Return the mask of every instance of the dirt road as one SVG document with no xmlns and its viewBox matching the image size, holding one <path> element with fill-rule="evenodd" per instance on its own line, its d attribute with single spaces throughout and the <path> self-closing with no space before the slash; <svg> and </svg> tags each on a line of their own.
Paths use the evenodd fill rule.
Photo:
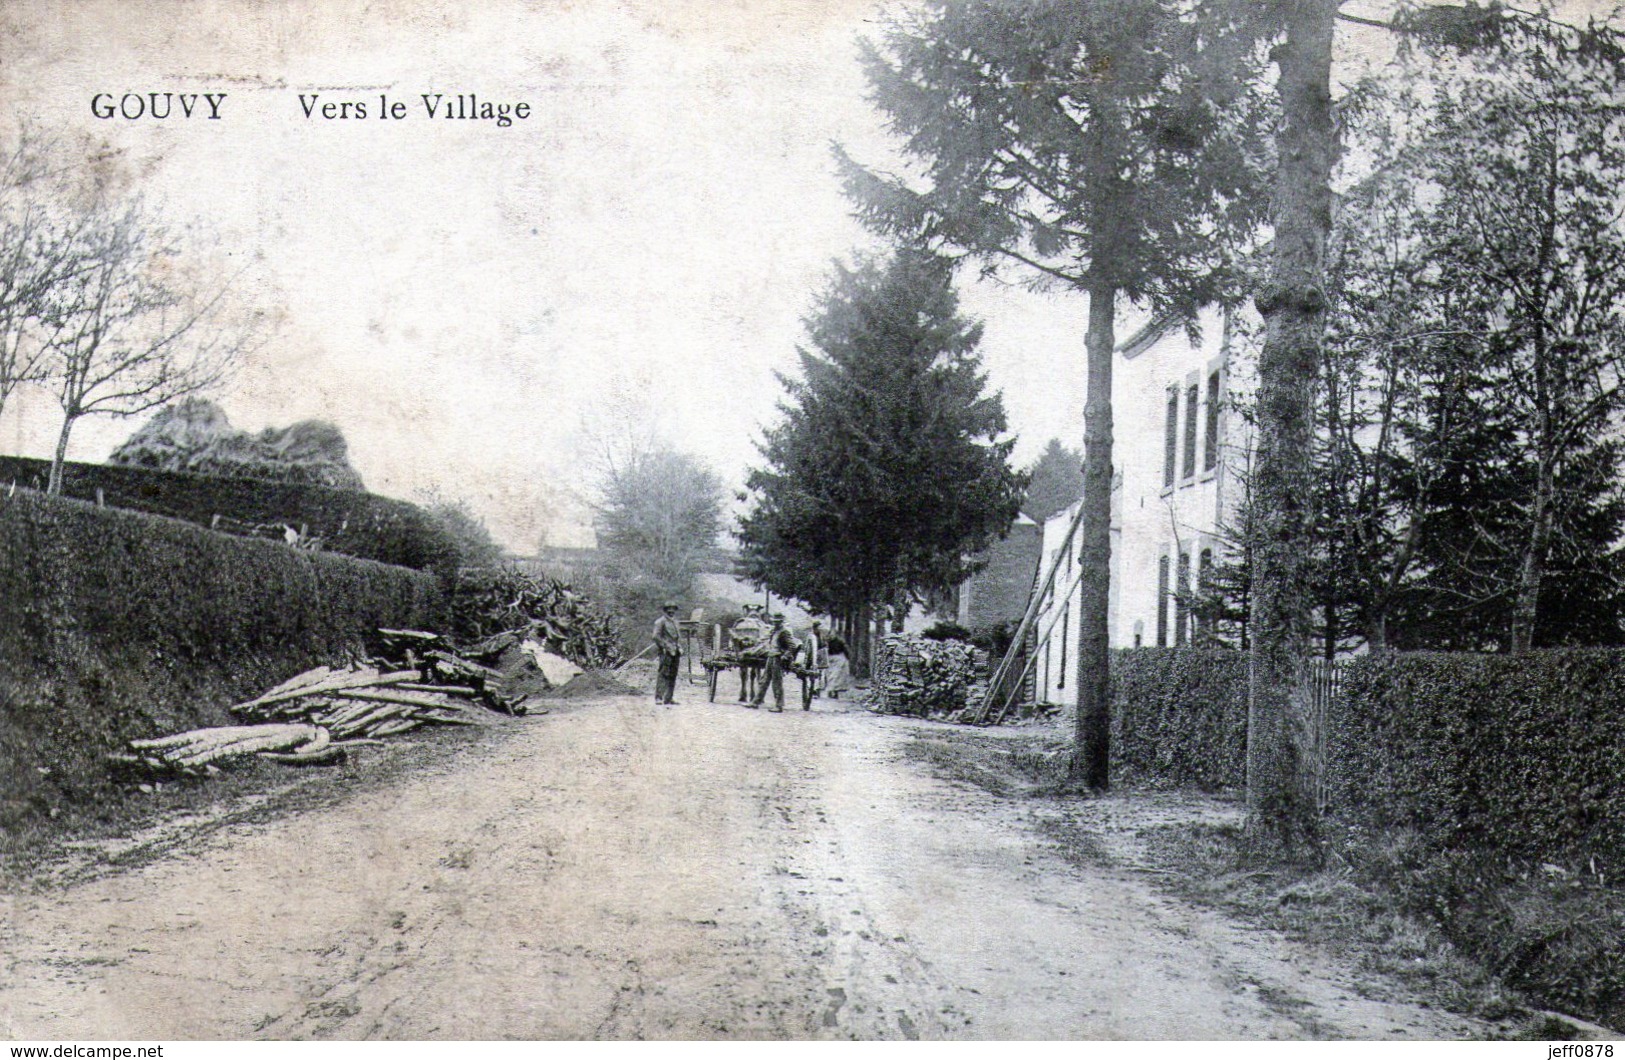
<svg viewBox="0 0 1625 1060">
<path fill-rule="evenodd" d="M 1163 895 L 1131 872 L 1069 864 L 1038 836 L 1046 802 L 1002 799 L 938 779 L 904 748 L 921 724 L 833 708 L 779 715 L 699 702 L 662 709 L 640 697 L 587 700 L 489 732 L 431 767 L 289 817 L 229 827 L 160 862 L 64 888 L 4 897 L 0 1032 L 13 1039 L 406 1038 L 1073 1038 L 1462 1037 L 1475 1028 L 1443 1013 L 1359 997 L 1342 970 L 1322 965 L 1280 938 L 1246 930 Z"/>
</svg>

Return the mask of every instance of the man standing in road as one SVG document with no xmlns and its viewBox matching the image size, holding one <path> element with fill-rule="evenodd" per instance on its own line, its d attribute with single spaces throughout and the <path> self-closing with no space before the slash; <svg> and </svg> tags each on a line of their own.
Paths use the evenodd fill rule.
<svg viewBox="0 0 1625 1060">
<path fill-rule="evenodd" d="M 669 705 L 674 703 L 674 692 L 677 679 L 681 652 L 681 628 L 676 617 L 679 606 L 668 601 L 663 607 L 661 616 L 655 621 L 652 637 L 657 652 L 658 664 L 655 697 L 657 703 Z"/>
<path fill-rule="evenodd" d="M 764 702 L 770 685 L 774 696 L 775 704 L 770 710 L 774 712 L 783 712 L 784 697 L 783 676 L 786 669 L 793 665 L 800 648 L 795 638 L 785 627 L 783 613 L 774 613 L 771 617 L 771 625 L 767 640 L 766 669 L 756 693 L 753 705 L 758 707 Z"/>
</svg>

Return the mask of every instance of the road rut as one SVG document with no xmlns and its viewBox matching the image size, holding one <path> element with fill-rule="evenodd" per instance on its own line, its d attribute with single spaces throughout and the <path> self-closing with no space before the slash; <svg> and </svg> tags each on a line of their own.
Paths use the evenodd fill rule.
<svg viewBox="0 0 1625 1060">
<path fill-rule="evenodd" d="M 1239 926 L 1168 896 L 1131 871 L 1070 863 L 1040 836 L 1049 803 L 997 797 L 937 778 L 904 748 L 924 724 L 835 708 L 771 713 L 693 701 L 664 709 L 640 697 L 604 697 L 488 731 L 454 754 L 334 803 L 264 822 L 230 826 L 161 861 L 63 888 L 4 896 L 6 977 L 0 985 L 0 1024 L 11 1039 L 474 1038 L 1141 1038 L 1466 1037 L 1477 1025 L 1427 1008 L 1362 998 L 1347 972 L 1277 936 Z"/>
</svg>

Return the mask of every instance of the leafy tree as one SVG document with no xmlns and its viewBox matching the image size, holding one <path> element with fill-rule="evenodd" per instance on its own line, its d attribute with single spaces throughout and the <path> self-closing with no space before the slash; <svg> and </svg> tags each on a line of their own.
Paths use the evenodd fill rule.
<svg viewBox="0 0 1625 1060">
<path fill-rule="evenodd" d="M 210 400 L 192 397 L 164 407 L 108 455 L 109 464 L 230 477 L 243 477 L 318 484 L 341 489 L 364 490 L 364 482 L 349 462 L 347 441 L 336 424 L 310 419 L 284 427 L 267 427 L 254 434 L 234 428 L 222 408 Z"/>
<path fill-rule="evenodd" d="M 848 187 L 866 223 L 891 236 L 977 258 L 989 269 L 1013 264 L 1031 281 L 1083 292 L 1089 297 L 1083 500 L 1078 729 L 1072 776 L 1096 789 L 1108 784 L 1108 618 L 1112 460 L 1111 377 L 1119 299 L 1187 315 L 1225 292 L 1232 244 L 1253 228 L 1259 207 L 1258 95 L 1249 86 L 1250 43 L 1235 36 L 1207 34 L 1206 23 L 1167 0 L 1041 0 L 1018 4 L 981 0 L 932 0 L 891 22 L 878 43 L 865 44 L 864 58 L 874 97 L 911 161 L 923 168 L 923 183 L 874 173 L 840 155 Z"/>
<path fill-rule="evenodd" d="M 599 547 L 609 553 L 610 562 L 605 573 L 615 592 L 617 611 L 648 614 L 667 598 L 684 598 L 692 593 L 694 579 L 713 557 L 722 524 L 723 487 L 717 475 L 693 456 L 659 444 L 626 456 L 599 482 L 595 524 Z"/>
<path fill-rule="evenodd" d="M 959 315 L 949 264 L 922 251 L 902 250 L 886 261 L 840 266 L 806 324 L 809 346 L 799 349 L 800 376 L 780 378 L 787 392 L 781 422 L 769 429 L 760 447 L 764 463 L 746 480 L 754 503 L 740 523 L 739 538 L 748 575 L 781 596 L 803 600 L 816 610 L 842 616 L 861 636 L 872 608 L 948 590 L 972 573 L 970 557 L 1008 529 L 1027 481 L 1007 466 L 1014 439 L 1002 440 L 1007 423 L 1000 396 L 988 396 L 976 349 L 983 328 Z"/>
<path fill-rule="evenodd" d="M 1253 471 L 1251 676 L 1248 754 L 1247 841 L 1254 854 L 1271 859 L 1311 860 L 1319 856 L 1317 811 L 1302 760 L 1311 736 L 1307 649 L 1315 600 L 1312 511 L 1315 481 L 1312 413 L 1328 302 L 1327 245 L 1332 220 L 1331 173 L 1341 145 L 1334 117 L 1331 73 L 1338 19 L 1395 31 L 1407 52 L 1414 44 L 1436 52 L 1502 54 L 1567 35 L 1586 49 L 1616 51 L 1596 25 L 1582 31 L 1556 25 L 1542 12 L 1526 12 L 1496 3 L 1449 5 L 1402 4 L 1393 19 L 1374 19 L 1342 12 L 1343 0 L 1222 0 L 1212 10 L 1227 13 L 1233 35 L 1268 47 L 1275 66 L 1275 95 L 1279 104 L 1271 214 L 1273 238 L 1269 275 L 1255 299 L 1266 326 L 1257 397 L 1257 450 Z"/>
<path fill-rule="evenodd" d="M 443 529 L 456 549 L 458 566 L 483 568 L 497 565 L 504 557 L 504 550 L 497 544 L 483 520 L 475 514 L 469 504 L 462 500 L 452 500 L 436 496 L 423 506 L 425 513 Z"/>
<path fill-rule="evenodd" d="M 1613 543 L 1619 538 L 1616 447 L 1595 443 L 1616 424 L 1622 406 L 1620 305 L 1625 304 L 1624 243 L 1611 221 L 1625 206 L 1615 189 L 1625 175 L 1625 152 L 1618 149 L 1620 74 L 1606 50 L 1599 54 L 1545 40 L 1504 56 L 1460 60 L 1429 86 L 1423 103 L 1413 91 L 1388 95 L 1373 131 L 1392 159 L 1345 202 L 1338 221 L 1329 287 L 1332 300 L 1317 413 L 1320 435 L 1316 523 L 1322 630 L 1329 651 L 1344 620 L 1374 647 L 1396 644 L 1473 650 L 1520 648 L 1535 643 L 1609 642 L 1619 634 L 1605 610 L 1620 594 Z M 1548 594 L 1543 582 L 1558 571 L 1586 571 Z"/>
<path fill-rule="evenodd" d="M 1618 52 L 1601 56 L 1560 42 L 1527 51 L 1509 72 L 1501 62 L 1449 94 L 1439 109 L 1440 133 L 1429 176 L 1440 197 L 1437 216 L 1439 256 L 1470 280 L 1478 314 L 1490 324 L 1483 351 L 1500 370 L 1496 394 L 1504 399 L 1533 476 L 1524 510 L 1510 641 L 1514 651 L 1534 644 L 1545 570 L 1561 534 L 1559 482 L 1573 456 L 1597 457 L 1590 439 L 1616 425 L 1625 403 L 1625 320 L 1625 237 L 1617 226 L 1625 205 L 1620 183 L 1625 179 L 1625 78 Z"/>
<path fill-rule="evenodd" d="M 1082 464 L 1082 454 L 1065 446 L 1057 439 L 1053 439 L 1028 471 L 1030 482 L 1022 509 L 1026 515 L 1041 524 L 1079 500 L 1082 486 L 1080 471 Z"/>
</svg>

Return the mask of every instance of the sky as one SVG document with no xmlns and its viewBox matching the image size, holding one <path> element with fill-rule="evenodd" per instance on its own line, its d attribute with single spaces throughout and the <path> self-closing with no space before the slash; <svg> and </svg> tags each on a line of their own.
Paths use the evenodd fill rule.
<svg viewBox="0 0 1625 1060">
<path fill-rule="evenodd" d="M 386 496 L 465 500 L 509 549 L 591 544 L 585 455 L 604 422 L 630 407 L 667 441 L 700 457 L 738 488 L 782 391 L 774 372 L 793 371 L 802 322 L 834 259 L 879 246 L 849 214 L 829 149 L 838 140 L 860 159 L 889 162 L 894 147 L 866 99 L 856 42 L 880 17 L 872 0 L 487 0 L 466 6 L 413 0 L 13 0 L 0 9 L 0 138 L 18 124 L 108 144 L 120 178 L 168 223 L 188 233 L 213 274 L 236 276 L 236 297 L 273 315 L 280 325 L 214 396 L 237 426 L 251 430 L 316 417 L 339 425 L 367 487 Z M 1001 391 L 1023 465 L 1055 437 L 1075 447 L 1082 437 L 1084 298 L 966 280 L 962 307 L 986 323 L 982 352 L 991 388 Z M 90 103 L 97 93 L 226 92 L 219 121 L 96 119 Z M 0 417 L 0 451 L 49 456 L 60 418 L 49 396 L 16 397 Z M 530 106 L 531 117 L 509 125 L 426 117 L 421 93 Z M 75 429 L 69 458 L 100 461 L 142 421 L 92 418 Z M 299 96 L 368 103 L 368 119 L 307 117 Z M 1340 39 L 1346 57 L 1382 59 L 1385 46 L 1351 29 Z M 407 104 L 405 119 L 378 119 L 378 95 Z M 1380 15 L 1382 3 L 1350 5 Z"/>
<path fill-rule="evenodd" d="M 251 430 L 316 417 L 338 424 L 369 490 L 410 500 L 432 494 L 468 502 L 507 547 L 528 553 L 539 543 L 590 544 L 582 452 L 611 409 L 643 409 L 660 434 L 740 486 L 782 390 L 773 373 L 793 370 L 803 320 L 834 259 L 879 246 L 849 215 L 829 150 L 839 140 L 861 157 L 887 160 L 890 144 L 865 96 L 855 43 L 877 15 L 861 0 L 484 2 L 459 12 L 437 3 L 161 2 L 139 20 L 125 3 L 23 1 L 0 13 L 0 115 L 53 131 L 90 136 L 114 148 L 122 176 L 163 219 L 189 233 L 221 274 L 237 275 L 238 297 L 277 315 L 279 327 L 214 395 L 235 425 Z M 983 350 L 991 386 L 1003 392 L 1022 461 L 1034 459 L 1050 437 L 1081 438 L 1083 302 L 1078 298 L 983 285 L 965 291 L 965 310 L 987 321 Z M 219 121 L 96 119 L 90 103 L 97 92 L 226 92 Z M 0 450 L 49 456 L 60 416 L 47 395 L 19 397 L 0 419 Z M 531 117 L 511 125 L 427 118 L 421 93 L 530 105 Z M 143 420 L 88 419 L 75 429 L 69 458 L 100 461 Z M 299 95 L 368 102 L 368 120 L 307 118 Z M 406 119 L 377 119 L 379 93 L 408 104 Z"/>
</svg>

